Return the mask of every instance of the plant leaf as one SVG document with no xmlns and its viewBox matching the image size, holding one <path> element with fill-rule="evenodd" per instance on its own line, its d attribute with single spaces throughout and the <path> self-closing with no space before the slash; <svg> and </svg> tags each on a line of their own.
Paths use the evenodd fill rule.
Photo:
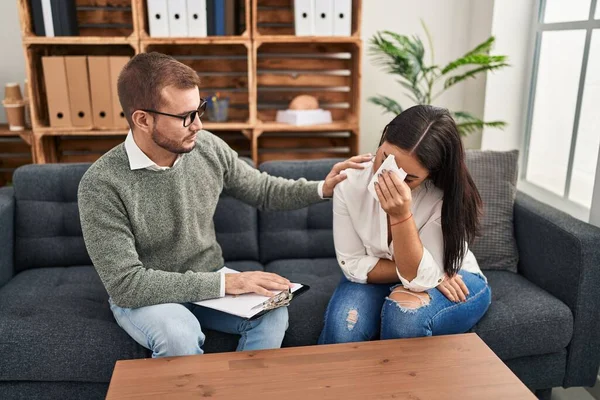
<svg viewBox="0 0 600 400">
<path fill-rule="evenodd" d="M 414 96 L 409 96 L 415 103 L 420 104 L 424 104 L 424 96 L 421 92 L 419 88 L 414 86 L 413 84 L 398 80 L 397 82 L 411 92 Z"/>
<path fill-rule="evenodd" d="M 495 37 L 491 35 L 488 39 L 478 45 L 470 51 L 465 54 L 464 56 L 468 56 L 474 54 L 489 54 L 493 45 L 495 41 Z"/>
<path fill-rule="evenodd" d="M 501 55 L 492 56 L 485 54 L 470 54 L 457 59 L 451 62 L 447 65 L 441 70 L 441 74 L 443 75 L 462 66 L 467 65 L 482 65 L 482 66 L 495 64 L 496 63 L 505 63 L 507 60 L 507 56 Z"/>
<path fill-rule="evenodd" d="M 388 112 L 392 113 L 396 115 L 400 114 L 404 110 L 399 103 L 389 97 L 381 95 L 376 96 L 368 98 L 368 101 L 374 104 L 382 107 L 385 109 L 384 113 Z"/>
<path fill-rule="evenodd" d="M 416 85 L 418 76 L 423 67 L 424 46 L 418 37 L 410 38 L 407 36 L 388 31 L 377 32 L 374 37 L 369 41 L 371 45 L 369 49 L 370 54 L 375 55 L 375 62 L 385 68 L 387 72 L 400 75 L 410 82 Z"/>
<path fill-rule="evenodd" d="M 502 121 L 495 121 L 485 122 L 467 113 L 463 113 L 469 115 L 470 121 L 466 122 L 457 123 L 457 128 L 460 135 L 465 136 L 472 133 L 479 131 L 485 127 L 490 127 L 494 128 L 503 129 L 507 124 Z"/>
<path fill-rule="evenodd" d="M 497 63 L 499 64 L 486 65 L 470 70 L 465 73 L 461 75 L 452 76 L 445 81 L 444 85 L 444 89 L 447 89 L 455 84 L 465 80 L 472 77 L 482 72 L 491 71 L 502 68 L 510 65 L 506 63 Z"/>
</svg>

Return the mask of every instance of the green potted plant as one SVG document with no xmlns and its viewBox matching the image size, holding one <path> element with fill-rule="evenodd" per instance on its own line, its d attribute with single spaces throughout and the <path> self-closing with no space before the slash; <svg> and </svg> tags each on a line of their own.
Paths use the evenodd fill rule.
<svg viewBox="0 0 600 400">
<path fill-rule="evenodd" d="M 462 56 L 442 67 L 435 64 L 432 40 L 426 25 L 422 22 L 427 38 L 431 55 L 429 65 L 425 60 L 425 50 L 421 39 L 416 36 L 409 37 L 389 31 L 379 31 L 370 40 L 369 52 L 374 58 L 375 63 L 380 66 L 387 72 L 399 76 L 398 82 L 407 92 L 408 97 L 416 104 L 431 104 L 445 91 L 451 87 L 470 78 L 474 78 L 483 73 L 500 69 L 509 66 L 506 55 L 490 55 L 490 51 L 496 39 L 492 36 Z M 502 121 L 491 121 L 485 122 L 472 114 L 462 111 L 451 111 L 461 135 L 465 136 L 486 126 L 502 129 L 507 124 Z M 398 114 L 402 112 L 404 108 L 395 100 L 383 94 L 368 98 L 368 101 L 382 107 L 387 112 Z"/>
</svg>

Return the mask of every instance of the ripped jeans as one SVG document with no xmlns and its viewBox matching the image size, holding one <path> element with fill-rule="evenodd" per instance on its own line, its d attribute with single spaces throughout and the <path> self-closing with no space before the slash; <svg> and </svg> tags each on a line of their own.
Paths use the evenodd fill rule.
<svg viewBox="0 0 600 400">
<path fill-rule="evenodd" d="M 469 291 L 466 302 L 455 303 L 450 301 L 437 289 L 431 289 L 423 301 L 418 296 L 413 296 L 418 304 L 409 308 L 387 297 L 398 284 L 361 284 L 350 282 L 344 278 L 335 291 L 326 310 L 324 327 L 319 339 L 319 344 L 327 344 L 366 341 L 380 339 L 406 338 L 463 333 L 468 331 L 483 317 L 491 302 L 491 290 L 481 275 L 460 271 L 463 280 Z"/>
</svg>

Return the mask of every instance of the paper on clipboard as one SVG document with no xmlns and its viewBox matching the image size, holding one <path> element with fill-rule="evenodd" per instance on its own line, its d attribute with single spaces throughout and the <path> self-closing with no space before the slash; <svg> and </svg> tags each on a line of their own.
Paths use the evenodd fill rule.
<svg viewBox="0 0 600 400">
<path fill-rule="evenodd" d="M 206 300 L 193 303 L 198 305 L 241 317 L 249 319 L 264 311 L 262 307 L 257 307 L 269 299 L 269 297 L 248 293 L 250 294 L 236 295 L 225 295 L 225 297 Z M 238 271 L 225 267 L 217 271 L 221 273 L 240 273 Z M 294 283 L 291 292 L 294 293 L 306 286 L 298 283 Z M 274 292 L 272 293 L 277 294 L 282 291 Z"/>
</svg>

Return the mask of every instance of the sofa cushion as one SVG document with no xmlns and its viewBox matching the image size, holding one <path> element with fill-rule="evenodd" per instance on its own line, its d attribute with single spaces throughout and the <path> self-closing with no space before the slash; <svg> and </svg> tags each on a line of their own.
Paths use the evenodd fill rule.
<svg viewBox="0 0 600 400">
<path fill-rule="evenodd" d="M 94 268 L 90 266 L 75 266 L 66 268 L 43 268 L 28 270 L 19 274 L 0 290 L 0 374 L 0 380 L 7 381 L 11 380 L 101 382 L 109 382 L 116 360 L 150 357 L 150 352 L 138 344 L 123 330 L 118 326 L 108 305 L 108 296 Z M 255 261 L 237 261 L 227 263 L 228 267 L 241 271 L 263 270 L 263 266 Z M 237 336 L 221 334 L 233 342 L 235 350 Z M 217 337 L 214 345 L 220 344 Z"/>
<path fill-rule="evenodd" d="M 275 212 L 271 211 L 259 212 L 259 233 L 260 255 L 261 262 L 265 264 L 274 260 L 302 258 L 320 258 L 335 257 L 332 229 L 332 205 L 330 201 L 324 201 L 299 210 Z M 330 171 L 333 165 L 340 160 L 334 159 L 327 160 L 267 162 L 260 165 L 259 169 L 271 175 L 291 179 L 305 178 L 309 180 L 323 180 Z"/>
<path fill-rule="evenodd" d="M 246 260 L 259 260 L 257 210 L 254 208 L 232 197 L 226 195 L 222 195 L 218 202 L 214 217 L 214 223 L 217 241 L 221 247 L 225 261 Z"/>
<path fill-rule="evenodd" d="M 466 163 L 470 173 L 482 197 L 484 214 L 481 225 L 482 236 L 477 238 L 470 247 L 483 270 L 508 270 L 517 273 L 518 252 L 513 232 L 513 207 L 516 194 L 516 186 L 518 167 L 518 150 L 503 152 L 468 150 L 466 157 Z"/>
<path fill-rule="evenodd" d="M 33 267 L 45 267 L 81 265 L 91 264 L 82 235 L 77 200 L 77 189 L 81 178 L 91 164 L 48 164 L 44 165 L 28 165 L 17 169 L 14 175 L 14 185 L 16 204 L 15 232 L 15 260 L 16 272 Z M 257 213 L 256 209 L 224 194 L 220 199 L 214 218 L 217 240 L 221 246 L 225 260 L 258 260 Z"/>
<path fill-rule="evenodd" d="M 66 381 L 109 382 L 116 360 L 145 357 L 148 353 L 127 335 L 116 323 L 109 308 L 107 294 L 94 268 L 90 266 L 64 267 L 30 269 L 19 274 L 0 290 L 0 380 Z"/>
<path fill-rule="evenodd" d="M 19 168 L 14 172 L 15 216 L 15 248 L 14 259 L 16 272 L 35 267 L 48 267 L 82 265 L 91 264 L 84 242 L 81 229 L 77 201 L 77 191 L 80 180 L 90 164 L 48 164 L 44 165 L 27 165 Z"/>
<path fill-rule="evenodd" d="M 323 326 L 325 312 L 330 299 L 341 279 L 342 274 L 335 258 L 319 258 L 315 259 L 298 259 L 278 260 L 265 265 L 265 271 L 276 273 L 289 279 L 294 282 L 310 285 L 310 290 L 298 298 L 293 300 L 289 307 L 289 326 L 283 343 L 284 347 L 311 345 L 316 345 Z"/>
<path fill-rule="evenodd" d="M 571 311 L 564 303 L 519 275 L 506 271 L 487 271 L 486 275 L 492 291 L 492 303 L 487 313 L 473 329 L 500 358 L 504 360 L 521 357 L 554 353 L 558 353 L 564 350 L 571 340 L 573 329 L 573 317 Z"/>
</svg>

